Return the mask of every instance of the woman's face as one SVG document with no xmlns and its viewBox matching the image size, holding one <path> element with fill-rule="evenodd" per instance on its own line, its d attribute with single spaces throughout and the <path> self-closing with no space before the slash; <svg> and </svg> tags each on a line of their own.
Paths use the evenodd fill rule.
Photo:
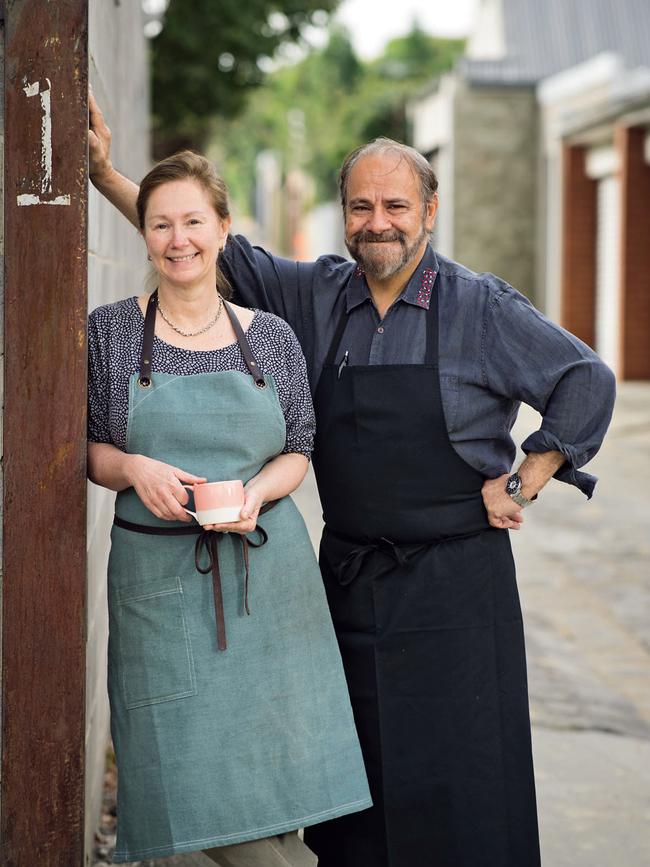
<svg viewBox="0 0 650 867">
<path fill-rule="evenodd" d="M 163 184 L 154 189 L 148 199 L 144 221 L 143 236 L 153 265 L 163 281 L 177 287 L 194 287 L 204 283 L 214 287 L 216 262 L 219 251 L 225 243 L 230 224 L 230 220 L 221 220 L 215 211 L 207 193 L 196 180 L 184 179 Z"/>
</svg>

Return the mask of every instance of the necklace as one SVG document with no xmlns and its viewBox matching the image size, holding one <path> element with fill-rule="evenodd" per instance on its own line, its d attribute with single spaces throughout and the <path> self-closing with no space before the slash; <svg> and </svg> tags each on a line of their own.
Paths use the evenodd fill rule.
<svg viewBox="0 0 650 867">
<path fill-rule="evenodd" d="M 218 294 L 219 303 L 216 314 L 212 320 L 208 322 L 205 326 L 198 330 L 193 332 L 186 332 L 177 327 L 166 315 L 160 305 L 158 297 L 156 299 L 157 308 L 163 320 L 177 333 L 185 337 L 193 337 L 204 333 L 211 329 L 217 322 L 221 314 L 223 307 L 223 298 Z"/>
</svg>

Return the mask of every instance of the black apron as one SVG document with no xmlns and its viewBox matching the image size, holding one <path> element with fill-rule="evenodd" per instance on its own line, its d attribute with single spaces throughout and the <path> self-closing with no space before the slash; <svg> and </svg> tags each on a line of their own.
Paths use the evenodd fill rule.
<svg viewBox="0 0 650 867">
<path fill-rule="evenodd" d="M 489 528 L 480 491 L 485 478 L 461 459 L 450 443 L 443 413 L 438 374 L 438 315 L 436 286 L 427 315 L 427 351 L 424 365 L 347 366 L 342 338 L 347 319 L 345 312 L 340 320 L 315 395 L 318 428 L 314 464 L 326 524 L 321 544 L 320 564 L 343 659 L 374 804 L 372 809 L 306 829 L 305 840 L 319 856 L 319 867 L 536 867 L 540 865 L 522 621 L 508 532 Z"/>
</svg>

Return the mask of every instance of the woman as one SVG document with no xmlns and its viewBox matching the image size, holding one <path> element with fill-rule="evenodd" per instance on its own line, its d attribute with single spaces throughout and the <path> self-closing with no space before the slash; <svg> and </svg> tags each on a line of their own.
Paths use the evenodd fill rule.
<svg viewBox="0 0 650 867">
<path fill-rule="evenodd" d="M 304 361 L 293 331 L 276 316 L 227 304 L 227 284 L 216 264 L 231 225 L 225 187 L 207 160 L 188 151 L 160 162 L 142 181 L 137 206 L 140 227 L 159 285 L 151 297 L 130 298 L 98 309 L 90 317 L 89 475 L 93 481 L 118 492 L 109 569 L 109 686 L 112 732 L 119 769 L 117 863 L 203 849 L 217 864 L 314 864 L 315 858 L 290 830 L 369 807 L 370 800 L 338 651 L 315 558 L 302 520 L 288 495 L 305 477 L 315 425 Z M 204 527 L 188 524 L 186 488 L 206 480 L 244 479 L 245 501 L 239 522 Z"/>
</svg>

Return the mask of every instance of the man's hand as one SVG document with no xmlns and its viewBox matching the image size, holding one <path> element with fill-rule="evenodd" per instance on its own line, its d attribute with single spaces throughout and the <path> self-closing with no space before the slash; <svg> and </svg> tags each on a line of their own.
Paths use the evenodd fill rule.
<svg viewBox="0 0 650 867">
<path fill-rule="evenodd" d="M 510 474 L 506 473 L 498 478 L 486 480 L 482 487 L 482 495 L 489 522 L 493 528 L 519 530 L 523 521 L 521 509 L 505 491 L 505 486 Z"/>
<path fill-rule="evenodd" d="M 140 229 L 136 203 L 139 190 L 138 186 L 115 170 L 110 159 L 111 133 L 90 88 L 89 90 L 89 130 L 88 134 L 89 148 L 89 175 L 93 184 L 132 224 L 136 229 Z"/>
<path fill-rule="evenodd" d="M 93 181 L 100 181 L 112 174 L 113 168 L 110 158 L 111 132 L 106 123 L 102 112 L 98 105 L 90 88 L 89 89 L 88 103 L 89 109 L 89 131 L 88 135 L 89 145 L 89 173 Z"/>
</svg>

